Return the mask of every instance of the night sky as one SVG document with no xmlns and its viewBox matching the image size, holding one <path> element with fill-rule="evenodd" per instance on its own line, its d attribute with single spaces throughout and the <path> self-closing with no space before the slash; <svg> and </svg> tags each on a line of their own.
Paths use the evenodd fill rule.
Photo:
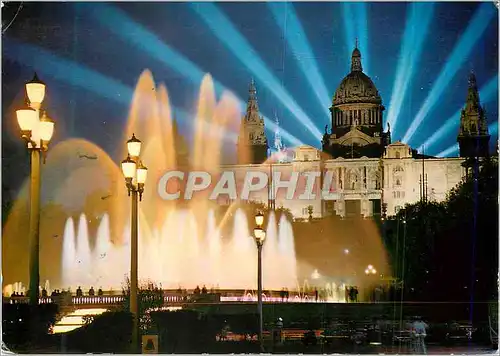
<svg viewBox="0 0 500 356">
<path fill-rule="evenodd" d="M 23 103 L 23 83 L 31 78 L 35 69 L 48 86 L 45 107 L 57 123 L 55 142 L 76 136 L 94 142 L 116 159 L 126 121 L 133 90 L 142 71 L 147 68 L 151 70 L 156 81 L 165 83 L 183 132 L 189 134 L 196 109 L 199 89 L 203 74 L 209 71 L 219 87 L 229 89 L 242 100 L 246 100 L 249 81 L 255 78 L 261 112 L 272 120 L 276 112 L 284 129 L 299 141 L 319 148 L 324 126 L 330 123 L 328 108 L 335 90 L 350 69 L 350 56 L 358 36 L 365 70 L 377 86 L 386 108 L 385 115 L 391 122 L 393 141 L 406 139 L 414 149 L 426 144 L 426 154 L 455 156 L 459 153 L 449 148 L 455 144 L 459 121 L 458 110 L 464 106 L 469 72 L 474 70 L 489 123 L 497 123 L 498 113 L 498 15 L 493 3 L 325 3 L 137 3 L 22 3 L 7 3 L 3 10 L 3 72 L 3 135 L 17 135 L 14 110 Z M 425 143 L 435 132 L 440 132 L 431 144 Z M 491 140 L 493 147 L 498 131 L 496 127 Z M 289 147 L 295 144 L 285 137 L 285 142 Z M 411 127 L 416 116 L 421 123 Z M 267 136 L 271 139 L 272 131 L 268 127 Z"/>
</svg>

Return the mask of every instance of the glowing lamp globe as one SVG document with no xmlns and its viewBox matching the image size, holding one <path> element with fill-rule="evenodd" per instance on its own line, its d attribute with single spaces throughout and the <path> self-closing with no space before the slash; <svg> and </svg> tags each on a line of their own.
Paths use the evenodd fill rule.
<svg viewBox="0 0 500 356">
<path fill-rule="evenodd" d="M 126 179 L 132 179 L 135 177 L 136 171 L 136 162 L 131 159 L 129 155 L 125 160 L 123 160 L 121 164 L 122 170 L 123 173 Z"/>
<path fill-rule="evenodd" d="M 45 83 L 41 81 L 38 77 L 36 73 L 35 72 L 33 79 L 29 82 L 26 85 L 26 90 L 30 103 L 38 106 L 43 102 L 45 95 L 45 91 L 46 87 Z"/>
<path fill-rule="evenodd" d="M 254 229 L 254 234 L 255 238 L 257 241 L 262 243 L 265 239 L 266 235 L 264 230 L 262 228 L 258 227 Z"/>
<path fill-rule="evenodd" d="M 16 111 L 17 120 L 21 131 L 32 131 L 36 126 L 38 120 L 37 111 L 33 109 L 28 107 L 29 108 L 24 108 Z"/>
<path fill-rule="evenodd" d="M 137 169 L 136 178 L 137 176 L 137 183 L 140 184 L 144 184 L 147 178 L 147 172 L 148 172 L 147 168 L 143 165 L 141 163 Z"/>
<path fill-rule="evenodd" d="M 257 226 L 262 226 L 264 221 L 264 217 L 262 213 L 260 211 L 255 217 L 255 221 Z"/>
<path fill-rule="evenodd" d="M 41 140 L 46 141 L 50 141 L 52 137 L 54 132 L 54 128 L 55 124 L 53 120 L 52 120 L 47 116 L 45 112 L 44 112 L 43 116 L 40 122 L 39 128 L 40 132 L 40 136 Z"/>
<path fill-rule="evenodd" d="M 140 155 L 141 147 L 141 141 L 136 138 L 135 135 L 136 134 L 133 134 L 131 139 L 127 141 L 127 145 L 128 153 L 131 157 L 137 157 Z"/>
</svg>

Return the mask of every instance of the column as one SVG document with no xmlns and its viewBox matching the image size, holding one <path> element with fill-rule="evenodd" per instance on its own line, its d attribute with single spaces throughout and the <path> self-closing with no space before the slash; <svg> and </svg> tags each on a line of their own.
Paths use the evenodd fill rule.
<svg viewBox="0 0 500 356">
<path fill-rule="evenodd" d="M 342 200 L 337 200 L 335 204 L 335 208 L 337 215 L 341 216 L 343 219 L 345 216 L 345 202 L 342 198 Z"/>
</svg>

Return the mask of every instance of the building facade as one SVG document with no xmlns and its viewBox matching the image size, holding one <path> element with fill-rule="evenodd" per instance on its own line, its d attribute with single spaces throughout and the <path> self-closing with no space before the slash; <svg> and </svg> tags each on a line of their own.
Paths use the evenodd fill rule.
<svg viewBox="0 0 500 356">
<path fill-rule="evenodd" d="M 270 159 L 264 164 L 268 147 L 264 132 L 264 122 L 258 111 L 255 86 L 252 80 L 246 115 L 242 120 L 241 131 L 238 147 L 250 152 L 246 154 L 241 153 L 238 165 L 229 167 L 241 181 L 248 170 L 263 170 L 270 177 L 279 172 L 282 180 L 290 179 L 292 172 L 320 172 L 314 184 L 313 195 L 308 199 L 298 199 L 299 192 L 291 199 L 273 187 L 270 179 L 270 188 L 256 193 L 250 199 L 290 210 L 295 218 L 317 218 L 334 215 L 344 218 L 358 216 L 367 218 L 384 215 L 391 216 L 408 203 L 414 203 L 420 200 L 443 201 L 449 191 L 459 183 L 466 173 L 464 162 L 467 157 L 483 157 L 487 155 L 489 138 L 484 111 L 481 107 L 474 74 L 470 78 L 466 104 L 460 118 L 461 124 L 457 139 L 460 146 L 460 158 L 438 158 L 422 155 L 403 142 L 391 142 L 390 127 L 384 132 L 383 115 L 385 109 L 375 84 L 363 71 L 360 51 L 355 47 L 351 60 L 351 72 L 342 80 L 333 97 L 331 111 L 331 131 L 326 126 L 322 141 L 322 151 L 310 146 L 301 146 L 293 149 L 293 156 L 287 161 Z M 321 194 L 325 187 L 325 179 L 329 174 L 332 182 L 328 185 L 329 195 Z"/>
</svg>

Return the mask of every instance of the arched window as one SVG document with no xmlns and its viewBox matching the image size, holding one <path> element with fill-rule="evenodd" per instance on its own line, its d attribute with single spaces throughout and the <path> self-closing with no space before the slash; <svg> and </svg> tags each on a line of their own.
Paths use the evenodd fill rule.
<svg viewBox="0 0 500 356">
<path fill-rule="evenodd" d="M 400 152 L 398 151 L 396 151 L 395 156 L 396 159 L 400 159 Z"/>
<path fill-rule="evenodd" d="M 400 178 L 396 178 L 396 184 L 395 182 L 396 186 L 401 186 L 401 182 Z"/>
</svg>

